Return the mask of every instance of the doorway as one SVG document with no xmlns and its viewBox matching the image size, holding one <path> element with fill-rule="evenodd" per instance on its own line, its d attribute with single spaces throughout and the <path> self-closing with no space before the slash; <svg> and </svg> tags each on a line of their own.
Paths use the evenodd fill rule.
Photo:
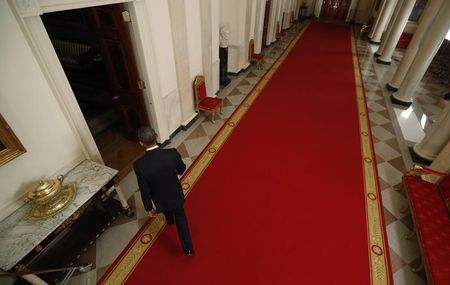
<svg viewBox="0 0 450 285">
<path fill-rule="evenodd" d="M 322 6 L 321 9 L 320 18 L 325 20 L 340 21 L 345 21 L 347 16 L 350 5 L 352 0 L 323 0 Z"/>
<path fill-rule="evenodd" d="M 119 171 L 119 179 L 124 177 L 132 168 L 133 162 L 145 152 L 137 141 L 137 131 L 140 127 L 149 123 L 142 92 L 143 84 L 139 79 L 128 29 L 122 15 L 123 10 L 121 4 L 116 4 L 88 8 L 68 10 L 59 12 L 47 13 L 41 16 L 43 22 L 62 67 L 105 164 Z"/>
</svg>

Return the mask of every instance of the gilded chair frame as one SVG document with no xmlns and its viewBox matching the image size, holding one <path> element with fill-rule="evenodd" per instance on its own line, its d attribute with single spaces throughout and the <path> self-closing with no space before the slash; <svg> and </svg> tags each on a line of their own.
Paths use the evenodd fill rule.
<svg viewBox="0 0 450 285">
<path fill-rule="evenodd" d="M 194 84 L 194 92 L 195 104 L 195 108 L 198 113 L 201 111 L 205 111 L 209 113 L 211 115 L 211 119 L 210 119 L 213 124 L 215 123 L 215 117 L 217 109 L 212 110 L 200 107 L 198 89 L 200 85 L 205 84 L 205 89 L 206 87 L 205 77 L 202 75 L 198 75 L 195 77 Z M 222 101 L 219 106 L 219 113 L 222 114 L 223 101 Z M 207 98 L 207 93 L 206 96 Z"/>
</svg>

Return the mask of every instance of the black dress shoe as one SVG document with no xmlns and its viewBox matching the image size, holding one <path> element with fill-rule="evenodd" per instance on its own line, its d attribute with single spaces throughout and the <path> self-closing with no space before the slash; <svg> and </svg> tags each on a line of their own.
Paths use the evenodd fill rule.
<svg viewBox="0 0 450 285">
<path fill-rule="evenodd" d="M 193 256 L 194 254 L 194 250 L 186 250 L 185 253 L 186 256 Z"/>
</svg>

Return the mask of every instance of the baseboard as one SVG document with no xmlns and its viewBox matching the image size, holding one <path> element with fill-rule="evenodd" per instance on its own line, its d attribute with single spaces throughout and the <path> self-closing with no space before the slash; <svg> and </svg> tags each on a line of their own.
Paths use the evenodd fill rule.
<svg viewBox="0 0 450 285">
<path fill-rule="evenodd" d="M 197 120 L 199 118 L 199 114 L 198 113 L 195 113 L 191 116 L 192 117 L 185 122 L 183 124 L 182 122 L 181 129 L 184 131 L 188 130 Z"/>
</svg>

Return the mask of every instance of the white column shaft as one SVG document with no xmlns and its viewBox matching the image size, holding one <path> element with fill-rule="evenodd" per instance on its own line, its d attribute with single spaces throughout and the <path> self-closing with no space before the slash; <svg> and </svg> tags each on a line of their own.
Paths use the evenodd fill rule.
<svg viewBox="0 0 450 285">
<path fill-rule="evenodd" d="M 398 100 L 406 103 L 411 102 L 416 88 L 420 82 L 429 66 L 432 60 L 439 49 L 450 27 L 450 1 L 444 1 L 440 8 L 438 13 L 422 43 L 419 50 L 410 67 L 398 91 L 392 95 L 393 97 Z"/>
<path fill-rule="evenodd" d="M 373 38 L 374 34 L 377 29 L 378 25 L 379 25 L 382 14 L 382 12 L 386 4 L 389 0 L 383 0 L 383 2 L 381 3 L 376 15 L 374 23 L 368 36 L 370 39 Z M 374 2 L 375 4 L 375 1 Z"/>
<path fill-rule="evenodd" d="M 371 40 L 373 42 L 378 43 L 381 41 L 381 37 L 391 17 L 394 10 L 395 5 L 397 1 L 398 0 L 388 0 L 382 10 L 381 13 L 380 17 L 381 17 Z"/>
<path fill-rule="evenodd" d="M 411 40 L 399 66 L 396 71 L 393 78 L 389 83 L 390 86 L 398 89 L 399 88 L 417 53 L 419 46 L 433 21 L 441 5 L 444 0 L 430 0 L 427 4 L 420 17 L 417 28 Z"/>
<path fill-rule="evenodd" d="M 382 61 L 387 62 L 391 62 L 393 53 L 403 31 L 406 25 L 415 3 L 415 0 L 405 0 L 393 24 L 391 32 L 385 40 L 386 44 L 379 58 Z"/>
<path fill-rule="evenodd" d="M 404 0 L 398 0 L 398 1 L 395 8 L 391 18 L 389 22 L 388 26 L 384 35 L 385 35 L 382 39 L 380 46 L 376 52 L 375 53 L 377 56 L 381 55 L 386 45 L 387 39 L 391 33 L 392 30 L 396 19 L 403 4 Z"/>
<path fill-rule="evenodd" d="M 438 119 L 432 126 L 429 132 L 425 136 L 418 144 L 414 145 L 414 151 L 420 156 L 426 159 L 430 160 L 434 160 L 443 149 L 450 140 L 450 103 L 447 103 L 446 106 L 441 113 Z"/>
</svg>

